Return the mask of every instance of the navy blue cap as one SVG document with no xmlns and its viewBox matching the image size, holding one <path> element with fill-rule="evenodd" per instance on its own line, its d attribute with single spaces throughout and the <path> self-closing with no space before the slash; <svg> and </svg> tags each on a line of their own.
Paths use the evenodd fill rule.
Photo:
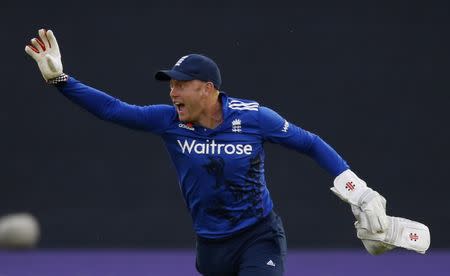
<svg viewBox="0 0 450 276">
<path fill-rule="evenodd" d="M 197 54 L 191 54 L 182 57 L 177 61 L 171 70 L 162 70 L 158 71 L 155 75 L 156 80 L 164 81 L 168 81 L 172 79 L 177 80 L 199 80 L 207 82 L 212 82 L 216 88 L 216 89 L 220 89 L 221 83 L 221 76 L 220 71 L 216 63 L 211 59 L 203 55 Z"/>
</svg>

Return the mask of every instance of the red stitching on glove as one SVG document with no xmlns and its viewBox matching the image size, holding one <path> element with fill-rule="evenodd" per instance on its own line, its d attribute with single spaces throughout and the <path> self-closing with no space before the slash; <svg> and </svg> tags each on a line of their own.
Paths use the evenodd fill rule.
<svg viewBox="0 0 450 276">
<path fill-rule="evenodd" d="M 43 50 L 44 52 L 46 49 L 45 44 L 43 42 L 40 37 L 37 37 L 36 39 L 38 43 L 41 47 Z"/>
<path fill-rule="evenodd" d="M 34 52 L 39 53 L 40 53 L 39 50 L 32 45 L 28 45 L 28 47 L 30 47 Z"/>
</svg>

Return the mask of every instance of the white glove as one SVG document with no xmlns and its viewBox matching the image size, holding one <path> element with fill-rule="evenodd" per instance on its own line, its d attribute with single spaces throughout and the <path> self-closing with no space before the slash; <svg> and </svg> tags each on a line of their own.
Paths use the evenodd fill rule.
<svg viewBox="0 0 450 276">
<path fill-rule="evenodd" d="M 55 78 L 59 76 L 63 73 L 63 66 L 61 60 L 61 56 L 58 44 L 54 35 L 52 31 L 48 30 L 41 29 L 38 31 L 39 37 L 31 39 L 31 45 L 27 45 L 25 48 L 25 52 L 33 58 L 37 63 L 43 77 L 47 81 Z"/>
<path fill-rule="evenodd" d="M 334 187 L 331 188 L 331 191 L 344 201 L 360 208 L 365 214 L 367 219 L 368 231 L 372 233 L 382 233 L 387 229 L 388 221 L 386 214 L 386 199 L 377 192 L 368 187 L 366 183 L 355 175 L 352 171 L 348 169 L 336 177 L 334 181 Z"/>
<path fill-rule="evenodd" d="M 355 224 L 355 228 L 357 229 L 357 236 L 363 243 L 367 251 L 373 255 L 378 255 L 396 247 L 401 247 L 409 250 L 413 250 L 424 255 L 430 244 L 430 232 L 427 226 L 421 223 L 404 218 L 388 216 L 388 227 L 384 233 L 372 233 L 368 231 L 367 219 L 365 218 L 366 214 L 358 207 L 352 205 L 352 210 L 358 220 Z"/>
</svg>

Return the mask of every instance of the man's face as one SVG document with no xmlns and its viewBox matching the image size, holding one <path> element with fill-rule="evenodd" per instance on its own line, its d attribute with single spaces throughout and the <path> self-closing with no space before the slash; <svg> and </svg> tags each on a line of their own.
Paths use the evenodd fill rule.
<svg viewBox="0 0 450 276">
<path fill-rule="evenodd" d="M 198 122 L 201 115 L 203 111 L 206 97 L 206 83 L 198 80 L 184 81 L 170 80 L 170 96 L 173 103 L 177 111 L 178 115 L 180 121 L 185 122 L 191 122 L 193 123 Z"/>
</svg>

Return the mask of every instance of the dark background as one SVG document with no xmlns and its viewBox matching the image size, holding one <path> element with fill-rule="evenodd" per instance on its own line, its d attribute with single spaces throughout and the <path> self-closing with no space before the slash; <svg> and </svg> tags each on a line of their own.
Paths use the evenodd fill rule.
<svg viewBox="0 0 450 276">
<path fill-rule="evenodd" d="M 450 5 L 448 1 L 289 1 L 219 2 L 217 1 L 123 1 L 119 3 L 91 1 L 1 2 L 1 63 L 0 214 L 27 211 L 36 215 L 43 227 L 40 247 L 192 247 L 194 243 L 191 221 L 178 188 L 175 172 L 161 140 L 155 136 L 130 130 L 100 121 L 70 102 L 44 83 L 34 61 L 24 53 L 24 47 L 41 26 L 55 31 L 63 57 L 64 71 L 89 84 L 133 104 L 169 103 L 167 84 L 155 82 L 152 76 L 157 69 L 170 68 L 182 55 L 201 52 L 215 59 L 222 70 L 223 90 L 236 97 L 253 99 L 276 110 L 290 121 L 318 134 L 335 148 L 348 162 L 356 173 L 388 199 L 388 214 L 417 220 L 430 226 L 433 248 L 450 247 L 449 161 L 450 147 L 449 111 Z M 306 157 L 270 143 L 267 149 L 266 168 L 268 183 L 277 211 L 283 217 L 290 247 L 315 248 L 361 247 L 353 229 L 353 218 L 348 207 L 329 191 L 333 178 Z"/>
</svg>

